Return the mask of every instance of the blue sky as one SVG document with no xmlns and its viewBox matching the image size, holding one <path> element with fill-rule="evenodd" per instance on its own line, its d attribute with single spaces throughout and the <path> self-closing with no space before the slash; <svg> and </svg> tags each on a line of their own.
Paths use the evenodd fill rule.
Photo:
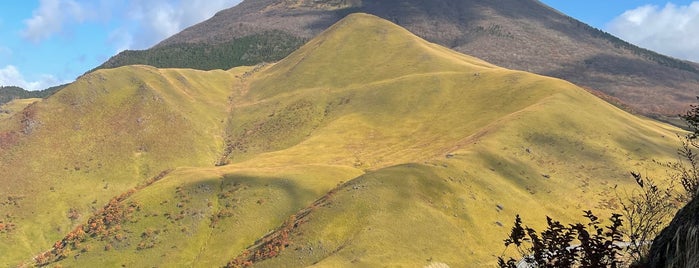
<svg viewBox="0 0 699 268">
<path fill-rule="evenodd" d="M 72 81 L 78 76 L 104 62 L 111 56 L 125 49 L 145 49 L 191 25 L 209 18 L 218 11 L 235 5 L 241 0 L 23 0 L 19 1 L 3 0 L 0 4 L 0 85 L 15 85 L 34 90 Z M 592 0 L 584 1 L 562 0 L 541 0 L 546 4 L 586 23 L 609 32 L 638 45 L 680 58 L 699 62 L 699 1 L 681 0 L 662 1 L 652 0 Z"/>
<path fill-rule="evenodd" d="M 662 9 L 669 3 L 681 6 L 686 6 L 693 2 L 689 0 L 610 0 L 606 1 L 594 0 L 583 1 L 567 0 L 539 0 L 542 2 L 560 11 L 565 14 L 598 28 L 602 29 L 615 18 L 627 11 L 635 9 L 644 6 L 656 6 Z"/>
</svg>

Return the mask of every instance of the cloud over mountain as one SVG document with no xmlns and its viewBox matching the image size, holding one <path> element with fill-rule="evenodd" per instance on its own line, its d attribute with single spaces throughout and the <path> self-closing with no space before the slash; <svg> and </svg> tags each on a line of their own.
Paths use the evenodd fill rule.
<svg viewBox="0 0 699 268">
<path fill-rule="evenodd" d="M 73 0 L 41 0 L 39 7 L 33 11 L 33 16 L 24 21 L 25 27 L 22 31 L 23 38 L 36 43 L 40 42 L 60 33 L 70 32 L 71 27 L 87 21 L 98 21 L 106 24 L 115 23 L 115 27 L 111 28 L 108 41 L 120 50 L 127 49 L 146 48 L 165 38 L 174 34 L 185 28 L 210 17 L 217 11 L 230 7 L 240 2 L 240 0 L 213 0 L 209 1 L 197 0 L 190 1 L 176 0 L 130 0 L 126 1 L 110 0 L 99 1 Z"/>
<path fill-rule="evenodd" d="M 0 44 L 0 85 L 15 85 L 30 89 L 40 89 L 60 83 L 70 82 L 66 78 L 71 80 L 86 70 L 95 66 L 85 62 L 84 55 L 80 66 L 79 71 L 71 71 L 76 69 L 73 63 L 64 63 L 74 58 L 62 56 L 82 50 L 90 50 L 99 51 L 98 61 L 103 61 L 114 53 L 130 49 L 145 49 L 183 29 L 213 16 L 217 11 L 234 6 L 242 0 L 108 0 L 38 0 L 30 14 L 19 15 L 17 28 L 11 33 L 22 39 L 18 46 L 30 47 L 34 54 L 51 55 L 51 62 L 57 62 L 60 57 L 64 58 L 63 73 L 46 69 L 46 56 L 39 62 L 13 58 L 20 57 L 19 47 L 8 46 L 4 43 Z M 7 26 L 0 17 L 0 27 Z"/>
<path fill-rule="evenodd" d="M 51 86 L 68 82 L 66 81 L 61 81 L 52 75 L 48 75 L 44 74 L 40 78 L 33 81 L 29 81 L 25 78 L 17 67 L 13 65 L 8 65 L 3 68 L 0 68 L 0 86 L 18 86 L 28 90 L 39 90 L 44 89 Z"/>
<path fill-rule="evenodd" d="M 209 1 L 197 0 L 190 1 L 166 0 L 142 1 L 144 0 L 132 0 L 128 2 L 127 7 L 123 14 L 132 25 L 126 24 L 112 32 L 112 37 L 121 37 L 122 47 L 140 49 L 149 47 L 163 39 L 175 34 L 185 28 L 213 16 L 218 11 L 230 7 L 240 2 L 240 0 L 213 0 Z M 130 27 L 136 24 L 140 27 Z"/>
<path fill-rule="evenodd" d="M 625 12 L 608 24 L 607 29 L 612 33 L 628 41 L 643 47 L 679 58 L 689 59 L 694 61 L 699 62 L 699 35 L 695 34 L 699 26 L 699 1 L 695 1 L 690 4 L 685 6 L 669 3 L 662 7 L 655 5 L 645 5 Z"/>
</svg>

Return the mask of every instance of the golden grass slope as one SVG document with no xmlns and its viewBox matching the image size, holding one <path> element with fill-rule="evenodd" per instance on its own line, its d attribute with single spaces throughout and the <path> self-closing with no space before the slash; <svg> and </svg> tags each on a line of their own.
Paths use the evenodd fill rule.
<svg viewBox="0 0 699 268">
<path fill-rule="evenodd" d="M 85 221 L 96 207 L 100 207 L 113 197 L 165 170 L 181 166 L 210 166 L 215 162 L 223 143 L 223 130 L 221 121 L 226 117 L 227 99 L 235 74 L 230 72 L 199 72 L 188 70 L 159 70 L 143 65 L 96 72 L 85 76 L 49 99 L 36 103 L 0 123 L 0 144 L 0 200 L 18 200 L 4 203 L 0 208 L 5 222 L 10 222 L 15 226 L 13 231 L 2 235 L 0 263 L 6 264 L 20 256 L 25 258 L 44 250 L 80 222 Z M 76 210 L 79 217 L 71 219 L 67 216 L 71 210 Z"/>
<path fill-rule="evenodd" d="M 0 120 L 11 117 L 11 116 L 20 111 L 21 111 L 29 105 L 40 100 L 39 98 L 30 98 L 26 99 L 16 99 L 4 104 L 0 105 Z"/>
<path fill-rule="evenodd" d="M 0 234 L 1 264 L 26 262 L 64 237 L 61 254 L 50 259 L 65 267 L 112 266 L 143 267 L 157 266 L 220 267 L 237 257 L 240 262 L 253 261 L 256 267 L 366 267 L 387 266 L 420 267 L 440 262 L 453 267 L 480 267 L 493 264 L 515 214 L 522 214 L 525 220 L 540 226 L 546 214 L 564 220 L 579 220 L 583 209 L 592 209 L 602 214 L 618 209 L 612 186 L 629 187 L 628 170 L 662 176 L 666 173 L 651 161 L 674 160 L 677 129 L 624 112 L 565 81 L 504 69 L 427 42 L 389 22 L 366 14 L 352 14 L 285 59 L 275 64 L 222 71 L 162 70 L 138 66 L 95 72 L 28 110 L 0 122 L 0 131 L 15 138 L 1 151 L 3 188 L 0 197 L 20 196 L 18 204 L 3 202 L 2 214 L 10 212 L 17 229 Z M 101 214 L 108 200 L 168 168 L 174 170 L 118 202 L 118 216 L 97 233 L 86 225 Z M 77 228 L 88 231 L 86 237 L 65 236 Z M 75 207 L 82 214 L 73 221 L 66 216 Z M 30 133 L 21 132 L 30 122 L 38 122 Z"/>
<path fill-rule="evenodd" d="M 433 47 L 400 30 L 392 31 L 390 23 L 364 15 L 355 15 L 346 19 L 288 58 L 258 75 L 262 81 L 250 83 L 251 100 L 275 102 L 326 98 L 323 119 L 308 137 L 294 146 L 266 154 L 238 164 L 266 166 L 282 163 L 299 164 L 310 158 L 329 163 L 354 166 L 367 171 L 365 175 L 343 186 L 320 208 L 310 213 L 292 233 L 291 250 L 282 251 L 281 256 L 257 264 L 263 267 L 275 267 L 288 263 L 326 267 L 395 265 L 412 267 L 426 265 L 433 260 L 459 267 L 479 267 L 493 262 L 515 213 L 519 213 L 533 221 L 542 221 L 545 214 L 565 219 L 579 219 L 583 209 L 593 209 L 605 214 L 618 207 L 612 186 L 629 186 L 628 171 L 633 170 L 665 176 L 650 160 L 666 160 L 673 156 L 676 129 L 625 113 L 565 81 L 497 68 L 472 58 Z M 335 77 L 327 80 L 308 75 L 317 71 Z M 348 51 L 349 61 L 333 56 L 336 50 L 339 56 Z M 353 75 L 354 69 L 363 69 L 367 73 Z M 350 64 L 359 57 L 364 65 Z M 395 77 L 386 66 L 393 64 Z M 356 46 L 374 49 L 350 50 Z M 363 82 L 353 85 L 353 76 Z M 315 51 L 326 56 L 315 58 Z M 316 71 L 310 66 L 323 66 Z"/>
</svg>

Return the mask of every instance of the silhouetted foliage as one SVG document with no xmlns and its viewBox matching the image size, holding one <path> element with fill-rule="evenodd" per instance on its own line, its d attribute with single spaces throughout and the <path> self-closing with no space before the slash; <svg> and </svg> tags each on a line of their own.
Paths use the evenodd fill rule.
<svg viewBox="0 0 699 268">
<path fill-rule="evenodd" d="M 510 236 L 504 240 L 506 248 L 514 244 L 522 257 L 521 261 L 536 267 L 618 267 L 622 264 L 619 259 L 621 248 L 620 244 L 623 240 L 621 231 L 622 221 L 620 214 L 614 214 L 610 217 L 611 225 L 602 227 L 598 217 L 590 211 L 584 211 L 584 217 L 590 221 L 586 224 L 579 223 L 566 225 L 547 217 L 547 229 L 539 233 L 533 229 L 522 225 L 521 217 L 517 214 Z M 507 260 L 499 256 L 498 261 L 499 267 L 508 268 L 517 268 L 518 261 L 511 258 Z"/>
<path fill-rule="evenodd" d="M 621 250 L 620 245 L 625 235 L 629 242 L 623 244 L 634 265 L 647 265 L 651 242 L 656 238 L 677 209 L 693 200 L 699 194 L 699 155 L 694 151 L 699 149 L 699 105 L 692 105 L 690 110 L 685 114 L 679 116 L 687 123 L 687 129 L 692 132 L 680 137 L 682 143 L 678 151 L 678 162 L 661 163 L 675 172 L 671 175 L 667 185 L 660 186 L 655 181 L 636 172 L 630 172 L 639 188 L 622 197 L 618 195 L 622 208 L 621 214 L 615 214 L 610 218 L 612 225 L 606 227 L 607 231 L 599 227 L 600 221 L 589 211 L 585 211 L 585 217 L 591 221 L 586 226 L 580 223 L 572 224 L 567 227 L 547 217 L 548 228 L 540 234 L 528 227 L 523 227 L 521 219 L 518 214 L 513 228 L 505 243 L 506 247 L 514 244 L 522 256 L 521 261 L 536 267 L 618 267 L 621 263 L 617 258 Z M 519 261 L 511 258 L 506 260 L 499 256 L 498 261 L 500 267 L 516 268 Z M 580 241 L 580 246 L 571 246 L 572 241 Z M 628 223 L 622 227 L 622 215 Z M 674 187 L 673 183 L 680 183 L 681 189 Z M 528 243 L 530 247 L 524 247 L 524 242 Z"/>
<path fill-rule="evenodd" d="M 671 176 L 682 185 L 685 191 L 685 196 L 681 196 L 683 202 L 686 203 L 696 197 L 699 189 L 699 175 L 698 156 L 695 150 L 699 149 L 699 105 L 692 105 L 690 110 L 683 115 L 680 116 L 686 124 L 687 127 L 691 132 L 681 138 L 682 142 L 682 146 L 678 150 L 679 161 L 672 163 L 668 163 L 665 165 L 677 172 Z"/>
<path fill-rule="evenodd" d="M 677 150 L 678 161 L 660 164 L 675 172 L 670 174 L 669 184 L 662 188 L 650 178 L 644 177 L 639 173 L 631 172 L 639 188 L 623 198 L 619 197 L 622 208 L 622 212 L 628 223 L 623 233 L 628 236 L 629 244 L 627 251 L 636 264 L 645 264 L 650 248 L 650 241 L 660 234 L 661 230 L 671 218 L 677 209 L 696 197 L 699 186 L 699 160 L 695 150 L 699 149 L 699 143 L 697 139 L 699 135 L 699 106 L 693 104 L 686 114 L 680 116 L 691 132 L 684 136 L 678 136 L 681 140 L 681 147 Z M 681 185 L 681 189 L 677 189 L 673 183 Z"/>
<path fill-rule="evenodd" d="M 696 142 L 695 138 L 690 139 L 686 137 L 682 142 L 682 147 L 678 150 L 678 154 L 682 160 L 679 162 L 672 163 L 668 166 L 677 172 L 673 176 L 672 174 L 674 180 L 679 181 L 685 191 L 684 195 L 680 197 L 682 202 L 686 203 L 693 199 L 697 195 L 697 191 L 699 188 L 699 172 L 697 155 L 693 150 L 699 148 Z M 689 135 L 697 135 L 693 133 Z"/>
<path fill-rule="evenodd" d="M 633 191 L 632 194 L 619 198 L 622 208 L 622 214 L 627 222 L 623 232 L 629 238 L 629 244 L 626 250 L 635 263 L 642 263 L 644 262 L 650 248 L 650 241 L 660 232 L 662 228 L 669 220 L 678 207 L 678 193 L 670 186 L 665 188 L 661 188 L 650 178 L 644 178 L 640 173 L 634 172 L 630 172 L 639 188 Z"/>
</svg>

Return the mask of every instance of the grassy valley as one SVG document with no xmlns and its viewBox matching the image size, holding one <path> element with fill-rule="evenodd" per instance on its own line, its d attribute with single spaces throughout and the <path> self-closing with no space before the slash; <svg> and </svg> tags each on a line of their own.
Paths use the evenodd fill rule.
<svg viewBox="0 0 699 268">
<path fill-rule="evenodd" d="M 564 220 L 580 220 L 583 209 L 594 209 L 600 216 L 618 209 L 614 188 L 625 189 L 635 184 L 628 174 L 631 170 L 664 177 L 665 170 L 652 161 L 674 161 L 679 129 L 630 114 L 563 80 L 506 69 L 424 40 L 392 23 L 369 14 L 351 14 L 279 62 L 224 70 L 160 69 L 139 65 L 91 72 L 52 96 L 0 120 L 0 215 L 4 216 L 0 230 L 0 263 L 5 266 L 46 264 L 67 267 L 121 266 L 127 267 L 174 266 L 209 267 L 253 264 L 257 267 L 422 266 L 444 264 L 454 267 L 480 267 L 494 264 L 516 213 L 535 226 L 543 225 L 543 214 Z"/>
</svg>

